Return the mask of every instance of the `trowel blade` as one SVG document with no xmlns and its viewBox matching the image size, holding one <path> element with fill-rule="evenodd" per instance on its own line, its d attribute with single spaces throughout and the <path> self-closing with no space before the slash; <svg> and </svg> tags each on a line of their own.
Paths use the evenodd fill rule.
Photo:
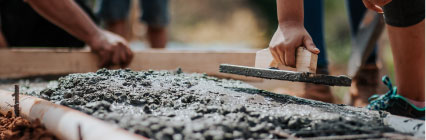
<svg viewBox="0 0 426 140">
<path fill-rule="evenodd" d="M 241 66 L 228 64 L 221 64 L 219 68 L 219 72 L 225 73 L 241 75 L 255 77 L 268 79 L 283 80 L 297 82 L 302 82 L 318 84 L 332 86 L 351 86 L 352 81 L 349 77 L 345 76 L 331 76 L 327 75 L 317 74 L 306 72 L 298 72 L 282 70 L 272 69 L 258 68 L 245 66 Z"/>
</svg>

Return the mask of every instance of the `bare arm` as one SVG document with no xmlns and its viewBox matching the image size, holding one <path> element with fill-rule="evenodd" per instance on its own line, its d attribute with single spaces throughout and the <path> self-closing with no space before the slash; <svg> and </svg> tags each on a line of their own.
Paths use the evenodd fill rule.
<svg viewBox="0 0 426 140">
<path fill-rule="evenodd" d="M 133 52 L 129 49 L 127 41 L 121 37 L 112 33 L 104 31 L 96 26 L 91 20 L 77 4 L 72 0 L 27 0 L 31 7 L 46 19 L 67 31 L 69 33 L 88 44 L 95 53 L 100 57 L 100 61 L 101 67 L 108 67 L 112 65 L 120 65 L 123 67 L 127 66 L 131 61 L 133 57 Z"/>
<path fill-rule="evenodd" d="M 0 28 L 0 48 L 6 48 L 8 45 L 5 38 L 4 37 L 3 33 L 2 35 L 2 31 Z"/>
<path fill-rule="evenodd" d="M 278 28 L 270 42 L 269 47 L 270 51 L 274 58 L 274 60 L 284 65 L 295 67 L 296 59 L 295 61 L 296 50 L 298 47 L 303 46 L 313 53 L 318 54 L 320 49 L 317 49 L 313 42 L 311 37 L 304 27 L 303 22 L 303 0 L 277 0 L 277 9 L 279 24 Z"/>
<path fill-rule="evenodd" d="M 277 8 L 278 20 L 280 24 L 297 24 L 303 26 L 303 21 L 304 15 L 303 10 L 303 0 L 277 0 Z"/>
<path fill-rule="evenodd" d="M 36 11 L 45 18 L 51 22 L 57 25 L 65 30 L 69 33 L 81 40 L 91 45 L 91 41 L 96 40 L 93 38 L 98 37 L 102 34 L 101 31 L 91 20 L 77 4 L 72 0 L 26 0 L 31 6 Z"/>
</svg>

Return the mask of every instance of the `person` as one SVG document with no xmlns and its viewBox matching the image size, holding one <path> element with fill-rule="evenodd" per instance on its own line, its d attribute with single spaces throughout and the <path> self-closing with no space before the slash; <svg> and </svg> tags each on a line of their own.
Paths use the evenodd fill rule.
<svg viewBox="0 0 426 140">
<path fill-rule="evenodd" d="M 169 22 L 168 0 L 140 0 L 139 2 L 141 10 L 142 17 L 139 19 L 147 24 L 147 34 L 149 43 L 152 48 L 165 48 L 167 43 L 167 26 Z M 131 1 L 129 0 L 102 0 L 100 9 L 98 15 L 101 19 L 105 21 L 105 25 L 108 30 L 112 32 L 116 33 L 128 39 L 129 39 L 129 31 L 127 27 L 126 19 L 128 15 Z"/>
<path fill-rule="evenodd" d="M 312 38 L 314 43 L 321 53 L 318 54 L 318 60 L 316 73 L 329 75 L 327 56 L 324 33 L 324 4 L 323 0 L 304 0 L 304 26 Z M 377 53 L 375 49 L 368 58 L 365 65 L 361 67 L 358 73 L 352 80 L 352 85 L 350 88 L 350 101 L 348 104 L 359 107 L 368 105 L 368 98 L 375 93 L 379 84 L 379 70 L 376 63 Z M 362 21 L 362 19 L 367 10 L 361 1 L 355 0 L 346 0 L 346 5 L 348 9 L 348 13 L 351 35 L 354 36 L 358 33 L 358 28 Z M 305 92 L 298 95 L 300 97 L 334 103 L 334 98 L 329 86 L 305 83 Z"/>
<path fill-rule="evenodd" d="M 383 78 L 384 83 L 388 86 L 390 91 L 382 95 L 377 95 L 370 97 L 370 104 L 366 107 L 373 110 L 384 110 L 396 115 L 406 116 L 408 117 L 424 119 L 425 77 L 425 42 L 424 5 L 425 0 L 414 0 L 410 1 L 398 0 L 363 0 L 364 5 L 368 8 L 376 11 L 384 13 L 386 26 L 389 37 L 393 55 L 396 74 L 396 87 L 393 87 L 388 77 Z M 295 52 L 297 47 L 303 46 L 313 53 L 319 54 L 320 50 L 316 47 L 310 35 L 304 27 L 303 1 L 277 0 L 277 8 L 279 24 L 277 30 L 271 40 L 269 49 L 277 62 L 294 67 L 295 65 Z"/>
<path fill-rule="evenodd" d="M 384 13 L 386 26 L 389 38 L 394 61 L 396 81 L 396 87 L 393 87 L 388 77 L 383 77 L 383 82 L 389 87 L 390 91 L 383 95 L 372 96 L 369 100 L 371 101 L 368 107 L 369 109 L 384 110 L 394 114 L 417 118 L 424 119 L 425 111 L 425 19 L 425 0 L 413 0 L 409 1 L 399 0 L 363 0 L 364 5 L 368 8 L 380 13 Z"/>
<path fill-rule="evenodd" d="M 25 0 L 2 0 L 0 3 L 1 33 L 2 39 L 0 39 L 2 46 L 6 46 L 20 47 L 24 46 L 61 47 L 83 47 L 85 43 L 90 46 L 92 52 L 98 55 L 100 59 L 100 67 L 108 67 L 112 65 L 119 65 L 124 68 L 130 63 L 133 57 L 133 53 L 130 49 L 126 40 L 117 35 L 99 28 L 91 18 L 92 16 L 87 14 L 88 8 L 80 7 L 83 1 L 79 0 Z"/>
</svg>

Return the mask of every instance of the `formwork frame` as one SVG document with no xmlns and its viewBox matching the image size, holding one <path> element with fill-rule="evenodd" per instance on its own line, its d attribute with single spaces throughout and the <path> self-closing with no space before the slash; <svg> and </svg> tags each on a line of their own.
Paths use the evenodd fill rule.
<svg viewBox="0 0 426 140">
<path fill-rule="evenodd" d="M 134 51 L 135 55 L 133 62 L 128 67 L 133 70 L 146 70 L 150 69 L 157 70 L 174 70 L 181 67 L 184 72 L 190 72 L 205 73 L 212 76 L 242 80 L 247 81 L 251 84 L 261 88 L 271 86 L 287 86 L 286 82 L 266 80 L 235 75 L 224 74 L 219 72 L 219 65 L 223 63 L 248 66 L 254 66 L 256 54 L 256 50 L 236 51 L 184 50 L 158 50 L 153 49 L 147 50 Z M 86 49 L 69 49 L 61 48 L 37 49 L 21 48 L 19 49 L 0 49 L 0 78 L 18 78 L 43 75 L 57 75 L 73 73 L 95 72 L 98 68 L 98 57 Z M 424 121 L 415 120 L 399 116 L 389 115 L 384 120 L 386 125 L 396 129 L 401 132 L 411 133 L 416 134 L 416 137 L 424 137 Z M 29 102 L 27 108 L 28 114 L 27 118 L 32 119 L 43 119 L 44 113 L 42 115 L 33 113 L 30 117 L 30 109 L 37 109 L 31 106 L 36 105 L 42 107 L 64 109 L 76 113 L 81 113 L 61 106 L 52 104 L 46 101 L 33 97 L 23 98 L 21 102 Z M 0 110 L 1 113 L 10 110 L 9 106 L 12 102 L 11 93 L 4 91 L 0 91 L 0 98 L 3 104 Z M 303 89 L 303 85 L 291 84 L 290 88 L 299 89 Z"/>
</svg>

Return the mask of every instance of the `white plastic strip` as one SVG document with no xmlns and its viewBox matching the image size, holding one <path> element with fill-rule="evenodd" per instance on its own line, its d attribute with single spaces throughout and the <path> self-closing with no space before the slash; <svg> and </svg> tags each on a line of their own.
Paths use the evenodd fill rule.
<svg viewBox="0 0 426 140">
<path fill-rule="evenodd" d="M 73 140 L 79 140 L 78 124 L 81 128 L 81 134 L 84 140 L 115 140 L 119 139 L 134 140 L 147 139 L 147 138 L 131 133 L 120 128 L 97 119 L 81 112 L 60 105 L 54 104 L 45 100 L 38 98 L 20 94 L 20 115 L 25 118 L 29 120 L 34 120 L 38 119 L 47 129 L 49 131 L 53 133 L 57 136 L 62 139 Z M 13 112 L 13 108 L 14 100 L 12 96 L 12 93 L 8 91 L 0 90 L 0 113 L 5 114 L 9 111 Z"/>
</svg>

